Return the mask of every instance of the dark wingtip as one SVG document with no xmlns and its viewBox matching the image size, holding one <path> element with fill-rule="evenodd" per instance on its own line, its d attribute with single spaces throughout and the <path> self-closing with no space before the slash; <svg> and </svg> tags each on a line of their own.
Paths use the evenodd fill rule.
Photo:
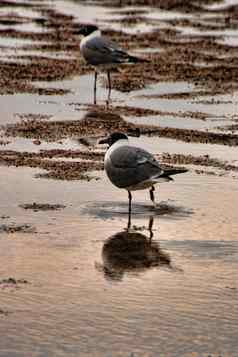
<svg viewBox="0 0 238 357">
<path fill-rule="evenodd" d="M 183 168 L 177 167 L 172 167 L 170 168 L 163 168 L 164 173 L 163 173 L 162 177 L 166 177 L 178 174 L 185 173 L 189 171 L 187 168 L 181 167 Z"/>
</svg>

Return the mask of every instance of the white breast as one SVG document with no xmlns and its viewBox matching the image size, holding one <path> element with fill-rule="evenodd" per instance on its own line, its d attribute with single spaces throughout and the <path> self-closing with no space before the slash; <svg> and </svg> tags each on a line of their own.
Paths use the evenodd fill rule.
<svg viewBox="0 0 238 357">
<path fill-rule="evenodd" d="M 108 162 L 106 161 L 110 160 L 110 156 L 113 151 L 119 147 L 124 145 L 128 145 L 128 140 L 126 139 L 121 139 L 116 142 L 110 147 L 109 148 L 106 153 L 104 158 L 104 162 Z"/>
<path fill-rule="evenodd" d="M 95 31 L 90 34 L 91 35 L 86 36 L 81 40 L 80 45 L 80 49 L 83 54 L 83 50 L 88 43 L 92 40 L 98 37 L 101 37 L 101 31 L 99 30 L 95 30 Z"/>
</svg>

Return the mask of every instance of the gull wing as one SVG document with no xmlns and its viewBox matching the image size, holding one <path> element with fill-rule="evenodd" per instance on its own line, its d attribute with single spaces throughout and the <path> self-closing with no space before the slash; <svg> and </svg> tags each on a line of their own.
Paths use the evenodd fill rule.
<svg viewBox="0 0 238 357">
<path fill-rule="evenodd" d="M 157 169 L 162 171 L 160 167 L 159 163 L 153 156 L 153 155 L 143 149 L 131 146 L 127 145 L 129 146 L 125 146 L 119 147 L 111 153 L 110 157 L 112 162 L 115 167 L 128 168 L 140 167 L 146 164 L 153 168 Z"/>
<path fill-rule="evenodd" d="M 104 64 L 121 63 L 125 62 L 129 59 L 129 55 L 125 52 L 119 48 L 113 43 L 102 37 L 95 37 L 90 39 L 83 43 L 81 47 L 81 51 L 84 57 L 89 64 L 95 65 Z"/>
<path fill-rule="evenodd" d="M 151 154 L 146 151 L 142 149 L 130 146 L 123 146 L 118 148 L 111 152 L 108 159 L 105 163 L 105 168 L 109 177 L 114 184 L 119 187 L 124 188 L 135 185 L 142 182 L 147 180 L 151 180 L 159 178 L 163 173 L 163 171 L 160 166 L 157 160 Z"/>
</svg>

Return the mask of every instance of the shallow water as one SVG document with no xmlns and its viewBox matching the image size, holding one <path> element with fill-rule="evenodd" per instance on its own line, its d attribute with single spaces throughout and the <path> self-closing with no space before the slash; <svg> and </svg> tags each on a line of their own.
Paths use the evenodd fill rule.
<svg viewBox="0 0 238 357">
<path fill-rule="evenodd" d="M 114 235 L 124 231 L 127 225 L 127 196 L 108 185 L 103 174 L 100 181 L 87 183 L 75 182 L 60 182 L 32 179 L 33 170 L 8 168 L 1 174 L 1 187 L 7 179 L 8 185 L 2 194 L 1 212 L 11 218 L 1 220 L 19 223 L 27 223 L 36 227 L 37 233 L 2 235 L 0 242 L 2 253 L 1 275 L 27 279 L 30 283 L 20 289 L 1 289 L 1 308 L 9 310 L 9 315 L 2 318 L 1 331 L 1 355 L 39 355 L 53 351 L 55 356 L 72 355 L 129 355 L 133 352 L 137 355 L 169 353 L 173 355 L 182 355 L 186 353 L 227 353 L 232 356 L 236 350 L 237 308 L 236 301 L 238 289 L 236 275 L 238 253 L 236 216 L 237 198 L 237 183 L 230 179 L 202 177 L 187 174 L 172 183 L 161 185 L 159 192 L 160 204 L 156 211 L 150 208 L 145 192 L 134 193 L 132 225 L 146 242 L 149 238 L 148 226 L 150 217 L 154 217 L 153 228 L 153 243 L 160 249 L 158 265 L 133 266 L 134 250 L 126 265 L 120 256 L 115 257 L 113 242 Z M 36 201 L 66 204 L 67 208 L 58 212 L 29 212 L 19 208 L 19 204 Z"/>
<path fill-rule="evenodd" d="M 104 357 L 185 356 L 237 356 L 238 310 L 237 306 L 238 232 L 237 210 L 238 202 L 238 182 L 234 172 L 221 177 L 217 175 L 198 175 L 191 166 L 189 173 L 176 176 L 174 182 L 162 184 L 156 188 L 157 209 L 151 207 L 148 192 L 140 191 L 133 193 L 131 227 L 128 232 L 127 192 L 112 187 L 103 172 L 91 172 L 100 180 L 82 181 L 64 181 L 35 178 L 42 170 L 29 168 L 1 166 L 0 184 L 1 190 L 0 213 L 0 227 L 7 225 L 19 226 L 27 224 L 36 229 L 34 233 L 19 232 L 8 234 L 0 231 L 0 248 L 1 252 L 0 281 L 5 278 L 26 279 L 28 283 L 4 286 L 0 283 L 0 356 L 100 356 Z M 191 100 L 180 100 L 152 98 L 157 94 L 167 94 L 193 91 L 195 87 L 185 82 L 173 83 L 161 83 L 128 94 L 112 91 L 112 105 L 127 105 L 178 113 L 182 111 L 204 111 L 209 117 L 206 121 L 184 118 L 153 116 L 138 118 L 124 117 L 130 121 L 179 127 L 208 130 L 222 121 L 226 125 L 237 112 L 237 94 L 214 97 L 224 102 L 217 105 L 208 102 L 212 97 L 201 97 L 208 103 L 199 103 L 200 98 Z M 63 96 L 41 96 L 21 94 L 0 97 L 1 124 L 18 122 L 20 114 L 51 114 L 50 120 L 80 119 L 86 114 L 85 104 L 92 104 L 93 76 L 89 74 L 62 82 L 40 83 L 41 86 L 71 89 L 71 93 Z M 210 156 L 237 165 L 238 148 L 220 145 L 187 143 L 170 139 L 144 136 L 130 140 L 155 154 L 163 152 Z M 81 148 L 75 140 L 67 139 L 59 143 L 44 142 L 38 147 L 30 139 L 12 138 L 4 149 L 23 151 L 36 151 L 53 148 L 72 149 Z M 97 17 L 100 24 L 112 9 L 82 6 L 74 2 L 60 1 L 56 4 L 67 13 L 78 12 L 78 19 L 85 15 L 84 20 L 90 21 Z M 20 205 L 34 202 L 66 205 L 64 209 L 56 211 L 42 211 L 24 210 Z M 98 94 L 99 105 L 105 102 L 106 91 L 100 83 Z M 127 260 L 123 257 L 126 250 Z"/>
</svg>

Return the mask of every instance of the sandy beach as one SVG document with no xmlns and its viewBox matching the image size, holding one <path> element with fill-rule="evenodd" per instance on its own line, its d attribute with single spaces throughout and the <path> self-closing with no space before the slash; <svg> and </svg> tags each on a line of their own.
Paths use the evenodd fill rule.
<svg viewBox="0 0 238 357">
<path fill-rule="evenodd" d="M 237 329 L 238 325 L 237 286 L 238 252 L 238 113 L 238 5 L 230 0 L 219 2 L 212 1 L 144 0 L 100 1 L 40 0 L 0 0 L 0 181 L 1 192 L 0 211 L 0 357 L 72 356 L 129 357 L 185 356 L 190 357 L 234 357 L 238 355 Z M 163 167 L 187 168 L 188 172 L 174 177 L 174 181 L 157 185 L 155 193 L 157 208 L 152 207 L 148 190 L 133 192 L 131 226 L 128 231 L 128 193 L 111 185 L 103 169 L 103 160 L 106 147 L 98 144 L 98 140 L 114 130 L 129 133 L 131 142 L 154 154 Z M 87 65 L 80 54 L 78 39 L 73 30 L 81 23 L 96 23 L 105 35 L 131 54 L 149 60 L 132 66 L 123 66 L 112 74 L 112 91 L 109 106 L 107 102 L 107 82 L 104 73 L 99 76 L 96 105 L 93 104 L 93 68 Z M 139 130 L 140 137 L 132 135 Z"/>
</svg>

